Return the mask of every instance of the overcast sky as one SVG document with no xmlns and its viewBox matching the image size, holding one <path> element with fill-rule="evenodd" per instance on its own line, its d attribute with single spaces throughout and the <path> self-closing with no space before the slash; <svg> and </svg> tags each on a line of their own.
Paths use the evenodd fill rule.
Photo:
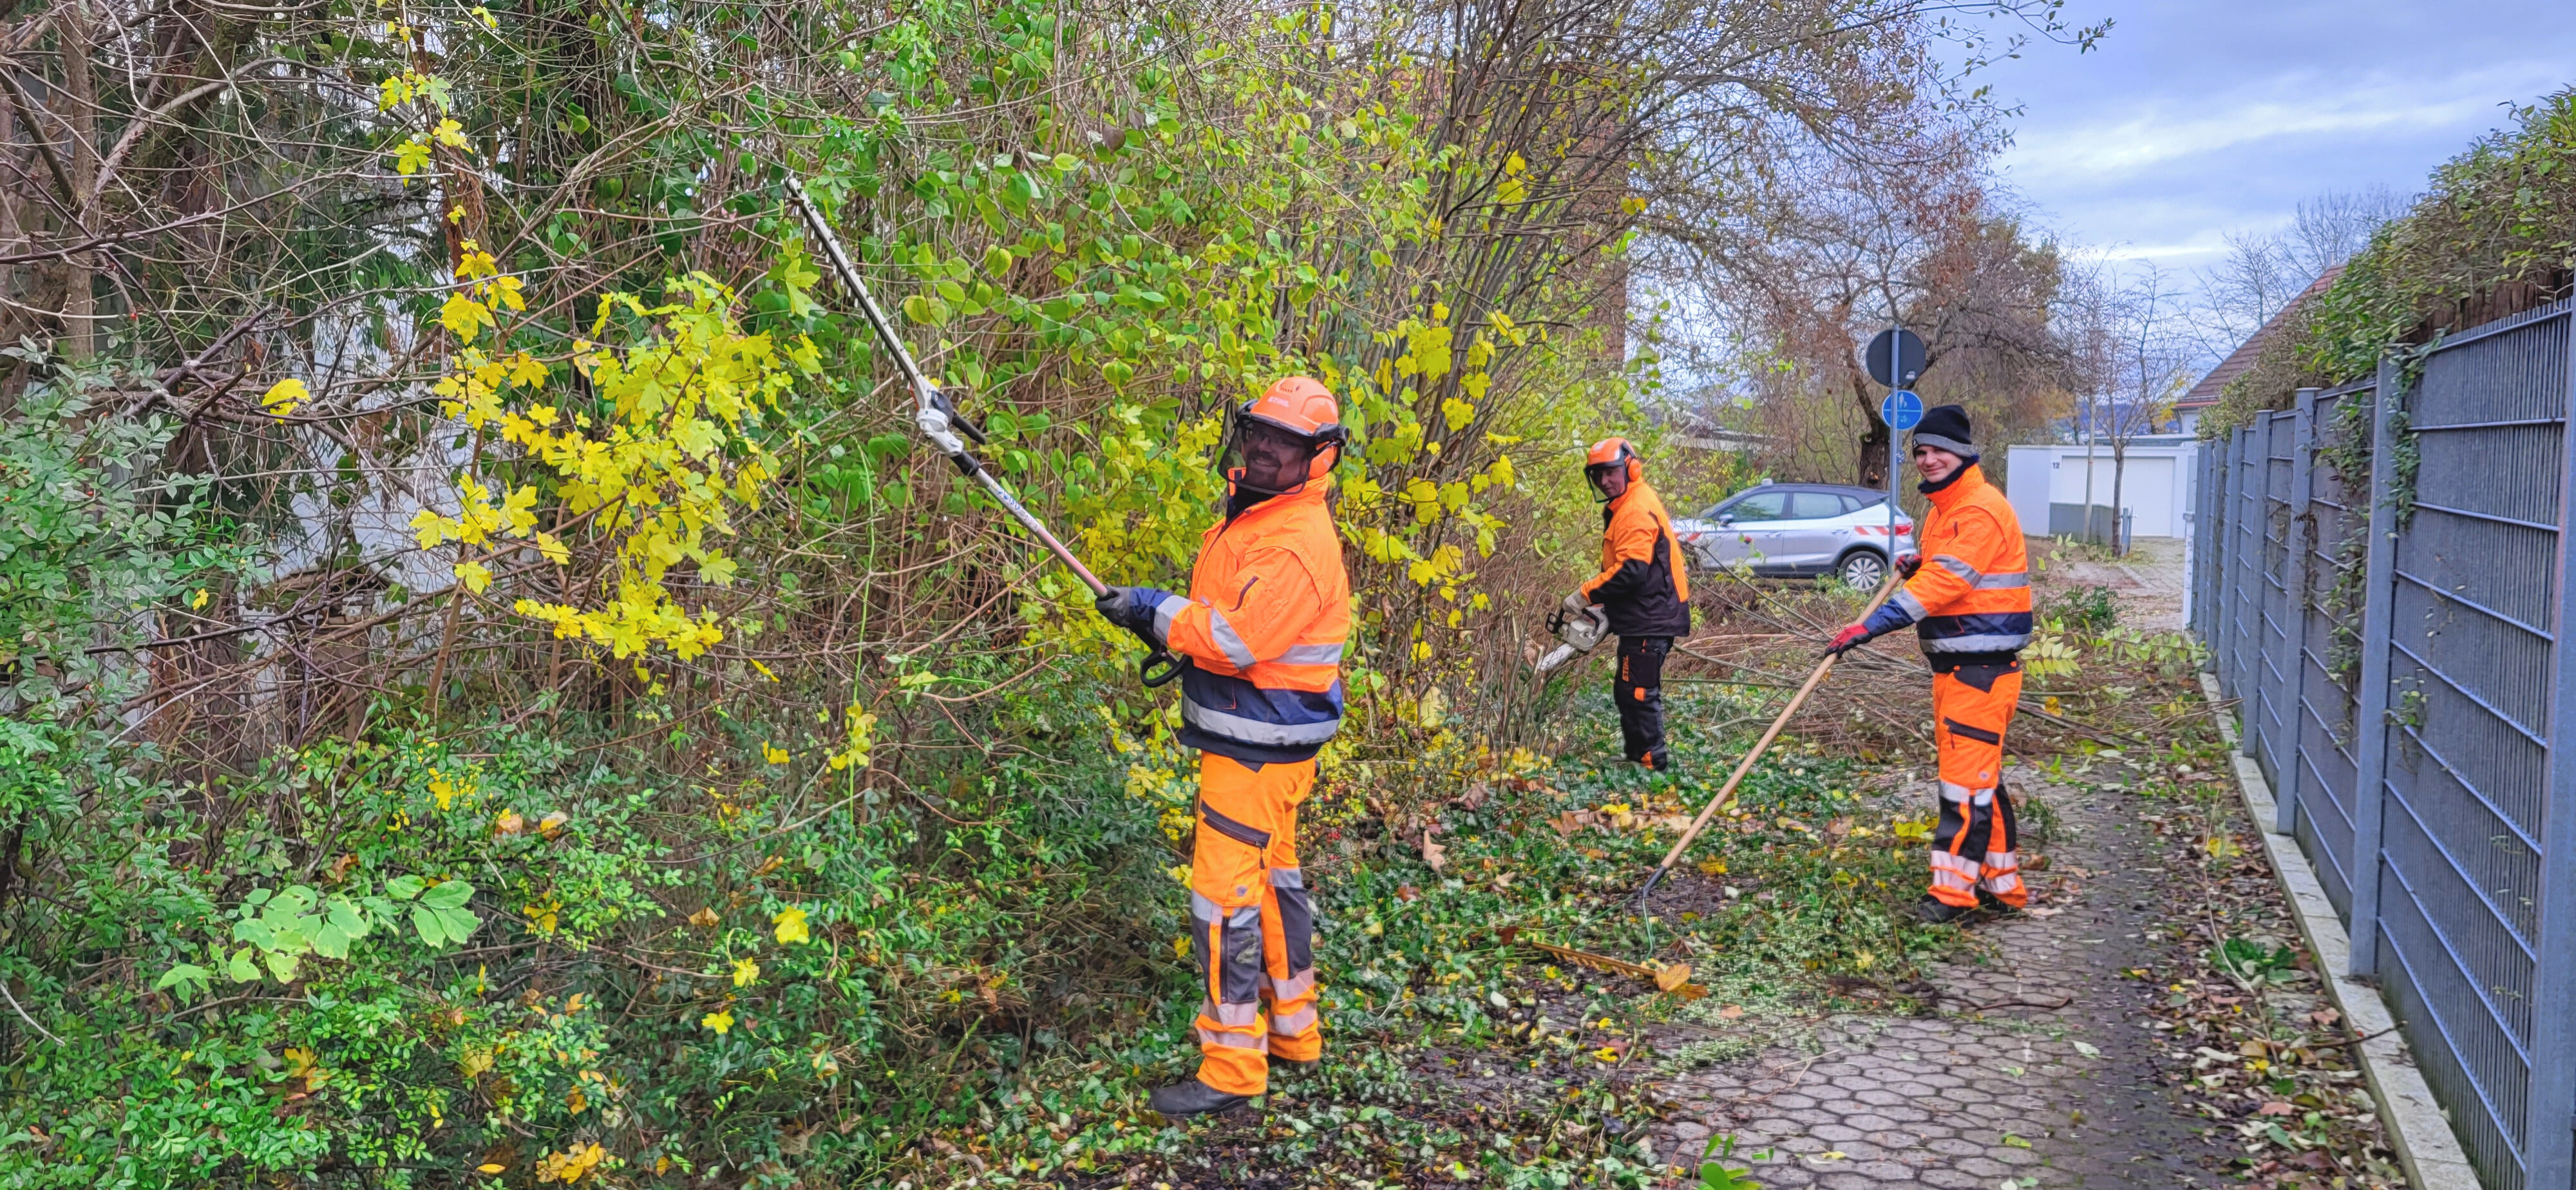
<svg viewBox="0 0 2576 1190">
<path fill-rule="evenodd" d="M 2225 231 L 2286 226 L 2302 197 L 2384 183 L 2404 195 L 2420 190 L 2428 172 L 2510 117 L 2506 109 L 2576 80 L 2576 5 L 2564 0 L 2340 0 L 2334 3 L 2266 0 L 2069 0 L 2070 18 L 2079 23 L 2116 22 L 2091 54 L 2041 43 L 1983 72 L 2001 100 L 2025 107 L 2001 170 L 2041 218 L 2077 244 L 2117 259 L 2147 259 L 2188 273 L 2217 259 Z"/>
</svg>

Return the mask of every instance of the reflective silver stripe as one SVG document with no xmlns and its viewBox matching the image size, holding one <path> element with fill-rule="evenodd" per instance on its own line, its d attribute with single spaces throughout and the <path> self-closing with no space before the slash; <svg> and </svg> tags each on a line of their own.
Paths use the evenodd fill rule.
<svg viewBox="0 0 2576 1190">
<path fill-rule="evenodd" d="M 1339 664 L 1345 653 L 1345 644 L 1337 642 L 1330 644 L 1305 644 L 1290 646 L 1278 660 L 1283 663 L 1301 665 Z"/>
<path fill-rule="evenodd" d="M 1989 875 L 1982 883 L 1988 891 L 1999 896 L 2016 891 L 2022 886 L 2022 882 L 2016 873 L 2007 872 L 1999 875 Z"/>
<path fill-rule="evenodd" d="M 1168 644 L 1172 621 L 1179 612 L 1190 605 L 1190 600 L 1182 596 L 1172 595 L 1160 602 L 1156 608 L 1154 628 L 1157 638 Z"/>
<path fill-rule="evenodd" d="M 1939 783 L 1940 797 L 1952 802 L 1965 802 L 1969 800 L 1973 792 L 1969 787 L 1944 780 Z"/>
<path fill-rule="evenodd" d="M 1190 893 L 1192 917 L 1195 921 L 1203 925 L 1212 925 L 1224 915 L 1224 910 L 1213 901 L 1196 891 Z"/>
<path fill-rule="evenodd" d="M 2029 643 L 2029 634 L 1985 634 L 1921 640 L 1920 647 L 1926 652 L 1998 652 L 2017 651 Z"/>
<path fill-rule="evenodd" d="M 1303 889 L 1302 869 L 1290 867 L 1274 867 L 1269 870 L 1269 882 L 1275 888 Z"/>
<path fill-rule="evenodd" d="M 1196 1032 L 1201 1043 L 1230 1048 L 1240 1048 L 1267 1051 L 1267 1035 L 1258 1033 L 1248 1034 L 1236 1033 L 1199 1027 Z"/>
<path fill-rule="evenodd" d="M 1315 973 L 1310 970 L 1285 980 L 1273 978 L 1269 980 L 1274 999 L 1282 1002 L 1291 1001 L 1312 991 L 1315 985 Z"/>
<path fill-rule="evenodd" d="M 1270 1021 L 1269 1032 L 1274 1035 L 1285 1037 L 1299 1036 L 1316 1027 L 1320 1019 L 1317 1010 L 1311 1006 L 1293 1013 L 1275 1017 Z"/>
<path fill-rule="evenodd" d="M 1239 670 L 1251 668 L 1256 662 L 1254 654 L 1232 627 L 1220 611 L 1211 607 L 1209 615 L 1211 637 L 1230 662 Z"/>
<path fill-rule="evenodd" d="M 1889 605 L 1895 607 L 1906 615 L 1909 622 L 1919 622 L 1927 617 L 1928 611 L 1918 598 L 1909 590 L 1900 588 L 1890 600 Z"/>
<path fill-rule="evenodd" d="M 1260 908 L 1256 905 L 1247 905 L 1234 910 L 1227 921 L 1229 927 L 1241 929 L 1257 929 L 1260 924 Z"/>
<path fill-rule="evenodd" d="M 1958 577 L 1972 586 L 1977 585 L 1983 576 L 1980 571 L 1954 556 L 1946 555 L 1935 555 L 1930 560 L 1932 564 L 1936 565 Z"/>
<path fill-rule="evenodd" d="M 1271 724 L 1206 708 L 1185 697 L 1182 706 L 1185 720 L 1195 726 L 1230 739 L 1252 744 L 1283 745 L 1321 744 L 1332 738 L 1340 725 L 1339 719 L 1310 724 Z"/>
<path fill-rule="evenodd" d="M 2027 571 L 2017 573 L 2000 573 L 1985 575 L 1978 579 L 1976 585 L 1979 590 L 1999 590 L 2025 588 L 2031 584 Z"/>
<path fill-rule="evenodd" d="M 1960 892 L 1971 892 L 1974 887 L 1974 879 L 1936 866 L 1931 871 L 1932 881 L 1936 886 L 1953 889 Z"/>
<path fill-rule="evenodd" d="M 1931 867 L 1937 870 L 1953 871 L 1969 879 L 1975 878 L 1980 872 L 1976 861 L 1941 850 L 1936 849 L 1931 852 Z"/>
<path fill-rule="evenodd" d="M 1258 1001 L 1239 1004 L 1231 1004 L 1202 1001 L 1200 1016 L 1224 1026 L 1247 1027 L 1259 1023 L 1260 1006 Z"/>
<path fill-rule="evenodd" d="M 2018 870 L 2017 858 L 2014 852 L 2000 852 L 1990 851 L 1985 854 L 1985 866 L 1990 874 L 1997 872 L 2012 872 Z"/>
</svg>

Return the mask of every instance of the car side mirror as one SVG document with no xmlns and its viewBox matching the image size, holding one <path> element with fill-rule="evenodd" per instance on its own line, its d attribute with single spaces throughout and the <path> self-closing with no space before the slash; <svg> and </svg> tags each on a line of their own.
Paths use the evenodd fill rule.
<svg viewBox="0 0 2576 1190">
<path fill-rule="evenodd" d="M 1716 519 L 1715 523 L 1720 526 L 1732 526 L 1736 518 L 1732 513 L 1720 514 Z"/>
</svg>

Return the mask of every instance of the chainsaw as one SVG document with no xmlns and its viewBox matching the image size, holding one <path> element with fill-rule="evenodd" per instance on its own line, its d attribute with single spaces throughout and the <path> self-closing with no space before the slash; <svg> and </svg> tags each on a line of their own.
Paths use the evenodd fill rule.
<svg viewBox="0 0 2576 1190">
<path fill-rule="evenodd" d="M 1570 615 L 1567 609 L 1561 606 L 1547 619 L 1547 627 L 1561 642 L 1537 661 L 1534 666 L 1535 672 L 1543 675 L 1589 653 L 1608 635 L 1608 623 L 1603 609 L 1597 604 L 1584 608 L 1580 615 Z"/>
</svg>

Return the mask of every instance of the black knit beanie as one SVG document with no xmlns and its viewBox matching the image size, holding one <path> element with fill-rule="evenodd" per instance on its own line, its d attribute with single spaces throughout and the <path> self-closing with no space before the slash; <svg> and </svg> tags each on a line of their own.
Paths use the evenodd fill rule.
<svg viewBox="0 0 2576 1190">
<path fill-rule="evenodd" d="M 1953 404 L 1934 407 L 1928 410 L 1912 432 L 1913 443 L 1918 446 L 1929 445 L 1956 455 L 1968 462 L 1976 462 L 1980 453 L 1974 445 L 1967 413 L 1963 406 Z"/>
</svg>

